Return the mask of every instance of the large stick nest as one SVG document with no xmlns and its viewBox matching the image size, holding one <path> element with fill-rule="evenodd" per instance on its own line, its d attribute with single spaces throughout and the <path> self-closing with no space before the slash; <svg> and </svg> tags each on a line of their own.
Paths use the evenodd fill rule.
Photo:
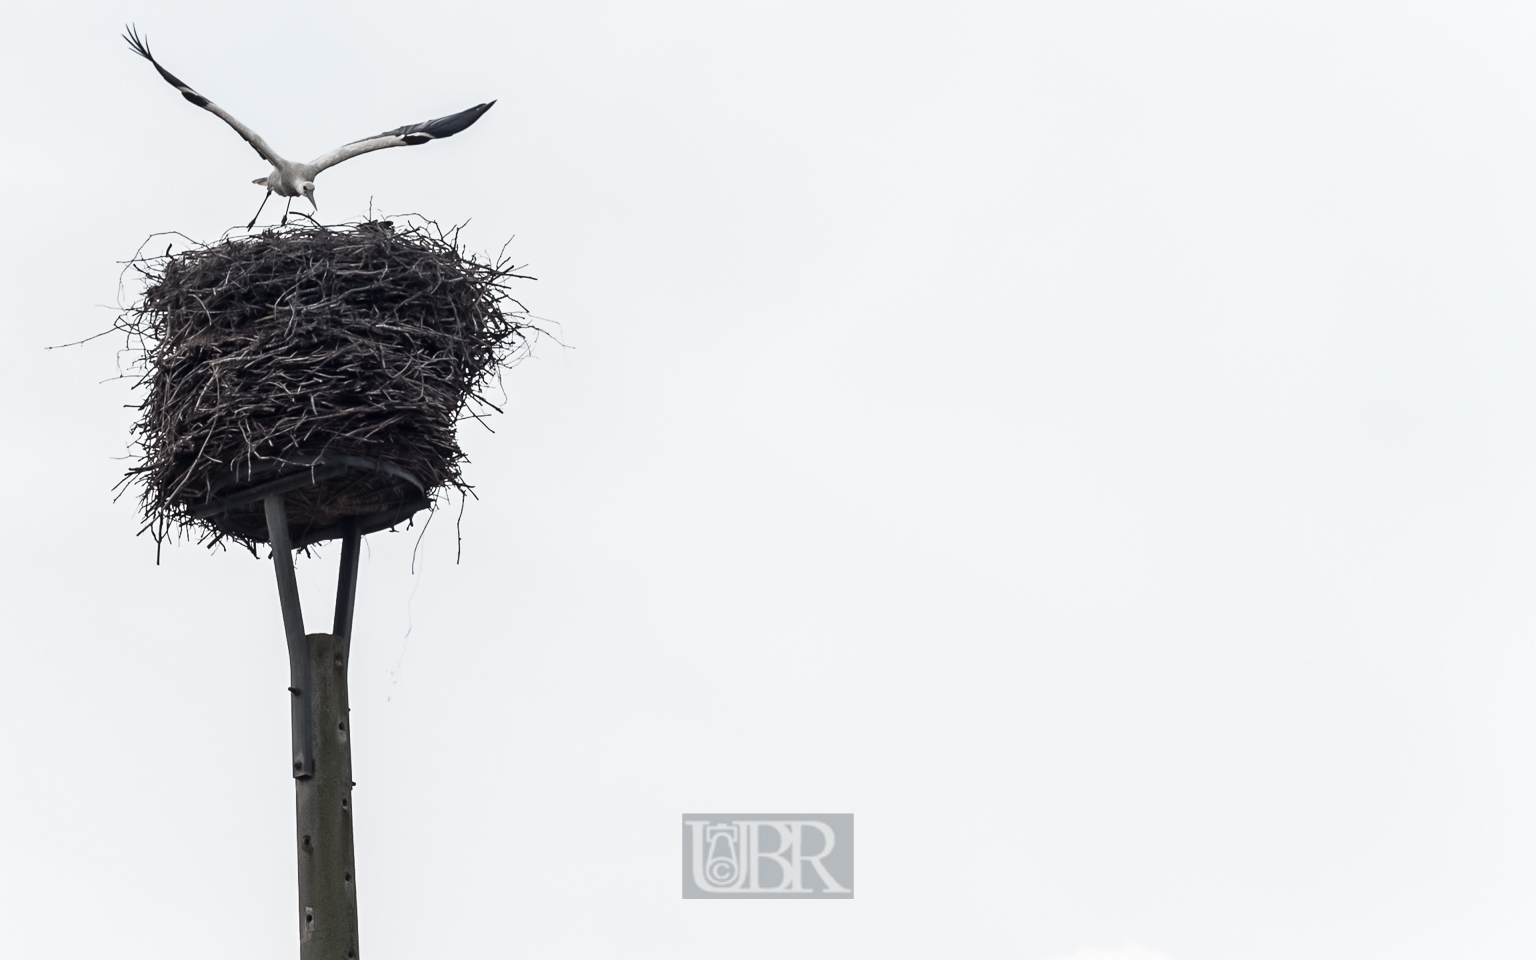
<svg viewBox="0 0 1536 960">
<path fill-rule="evenodd" d="M 509 291 L 509 282 L 520 277 L 504 256 L 492 263 L 464 253 L 454 232 L 423 221 L 398 228 L 386 220 L 338 226 L 305 225 L 234 238 L 159 257 L 138 256 L 129 265 L 144 280 L 143 296 L 116 321 L 138 355 L 139 387 L 148 388 L 132 433 L 139 456 L 123 483 L 140 485 L 143 528 L 159 542 L 182 533 L 210 544 L 230 539 L 252 549 L 268 537 L 260 503 L 204 520 L 191 511 L 233 490 L 311 468 L 314 458 L 352 457 L 387 463 L 416 477 L 432 497 L 448 486 L 467 494 L 457 423 L 496 409 L 481 393 L 528 346 L 528 313 Z M 392 473 L 355 473 L 289 494 L 286 503 L 296 540 L 348 517 L 371 514 L 413 494 Z"/>
</svg>

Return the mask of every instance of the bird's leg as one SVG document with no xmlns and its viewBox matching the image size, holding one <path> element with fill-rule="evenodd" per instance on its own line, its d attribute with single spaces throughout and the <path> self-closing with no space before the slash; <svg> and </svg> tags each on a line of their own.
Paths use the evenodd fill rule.
<svg viewBox="0 0 1536 960">
<path fill-rule="evenodd" d="M 271 195 L 271 191 L 268 190 L 256 213 L 253 217 L 247 228 L 248 230 L 252 229 L 262 210 L 265 204 Z"/>
<path fill-rule="evenodd" d="M 293 197 L 289 197 L 280 225 L 285 226 L 286 224 L 290 209 Z"/>
</svg>

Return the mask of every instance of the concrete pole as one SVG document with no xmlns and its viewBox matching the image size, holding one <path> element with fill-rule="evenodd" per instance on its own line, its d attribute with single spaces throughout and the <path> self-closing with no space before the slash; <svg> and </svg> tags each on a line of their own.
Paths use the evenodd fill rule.
<svg viewBox="0 0 1536 960">
<path fill-rule="evenodd" d="M 296 790 L 298 876 L 301 960 L 359 960 L 357 908 L 353 832 L 349 710 L 347 692 L 347 642 L 332 634 L 310 634 L 305 637 L 308 657 L 313 774 L 295 780 Z"/>
</svg>

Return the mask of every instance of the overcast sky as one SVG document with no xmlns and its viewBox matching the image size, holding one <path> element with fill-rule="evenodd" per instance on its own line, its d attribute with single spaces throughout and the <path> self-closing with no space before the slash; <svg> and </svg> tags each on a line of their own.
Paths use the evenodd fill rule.
<svg viewBox="0 0 1536 960">
<path fill-rule="evenodd" d="M 523 299 L 558 335 L 507 376 L 508 415 L 465 435 L 472 484 L 460 563 L 452 518 L 366 541 L 351 673 L 361 944 L 368 957 L 962 957 L 1118 960 L 1530 958 L 1536 893 L 1536 283 L 1536 9 L 1529 4 L 1415 3 L 171 3 L 23 4 L 6 12 L 3 401 L 4 787 L 0 792 L 0 953 L 16 957 L 266 958 L 295 955 L 296 922 L 286 654 L 270 561 L 179 543 L 157 563 L 128 496 L 114 504 L 132 413 L 112 340 L 47 352 L 111 324 L 122 262 L 157 230 L 211 241 L 255 212 L 265 165 L 220 121 L 182 101 L 118 36 L 133 19 L 164 65 L 296 158 L 497 97 L 477 126 L 448 141 L 351 160 L 318 180 L 326 220 L 413 211 L 465 228 L 466 244 L 529 264 Z M 678 815 L 695 811 L 852 811 L 858 826 L 857 899 L 817 904 L 680 900 Z M 312 629 L 327 624 L 337 552 L 299 564 Z"/>
</svg>

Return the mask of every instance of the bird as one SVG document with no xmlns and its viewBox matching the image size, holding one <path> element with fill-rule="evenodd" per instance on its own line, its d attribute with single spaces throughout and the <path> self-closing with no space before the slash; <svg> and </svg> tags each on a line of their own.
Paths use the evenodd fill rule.
<svg viewBox="0 0 1536 960">
<path fill-rule="evenodd" d="M 252 229 L 273 192 L 289 199 L 281 222 L 285 226 L 294 199 L 303 196 L 318 211 L 314 195 L 316 175 L 328 168 L 362 154 L 391 147 L 423 144 L 453 136 L 474 124 L 496 101 L 482 103 L 458 113 L 419 123 L 407 125 L 342 145 L 307 163 L 291 161 L 280 156 L 253 130 L 169 72 L 157 62 L 150 50 L 146 37 L 141 39 L 134 25 L 127 25 L 124 37 L 134 52 L 150 62 L 165 81 L 177 89 L 187 101 L 212 113 L 230 126 L 264 159 L 274 167 L 274 171 L 251 182 L 266 189 L 266 194 L 247 228 Z"/>
</svg>

